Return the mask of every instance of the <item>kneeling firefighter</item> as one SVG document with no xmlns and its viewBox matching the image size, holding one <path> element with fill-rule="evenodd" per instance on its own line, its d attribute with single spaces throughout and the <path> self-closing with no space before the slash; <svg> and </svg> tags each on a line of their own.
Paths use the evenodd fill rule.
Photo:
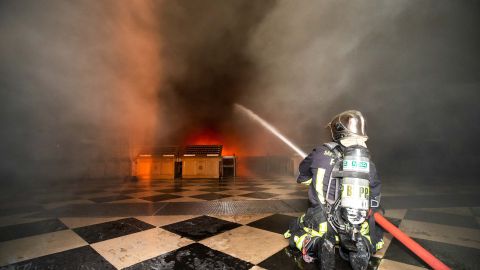
<svg viewBox="0 0 480 270">
<path fill-rule="evenodd" d="M 291 248 L 297 248 L 301 251 L 306 262 L 311 262 L 316 258 L 320 260 L 322 269 L 335 269 L 335 247 L 338 243 L 340 256 L 350 262 L 353 269 L 366 269 L 372 254 L 383 247 L 383 231 L 375 225 L 373 213 L 380 210 L 380 192 L 381 184 L 365 143 L 368 138 L 365 131 L 365 119 L 359 111 L 349 110 L 336 115 L 328 125 L 330 129 L 333 141 L 316 148 L 300 163 L 299 168 L 300 174 L 296 182 L 309 185 L 308 193 L 311 206 L 306 213 L 291 223 L 289 229 L 284 235 L 289 239 Z"/>
</svg>

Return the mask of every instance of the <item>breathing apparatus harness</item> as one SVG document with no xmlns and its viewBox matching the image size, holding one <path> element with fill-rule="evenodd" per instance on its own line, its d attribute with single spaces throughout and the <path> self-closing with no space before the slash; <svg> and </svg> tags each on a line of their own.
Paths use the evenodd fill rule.
<svg viewBox="0 0 480 270">
<path fill-rule="evenodd" d="M 366 220 L 369 209 L 369 174 L 370 164 L 368 148 L 356 145 L 345 148 L 334 142 L 324 144 L 330 151 L 334 153 L 334 166 L 331 173 L 327 188 L 326 197 L 326 206 L 327 220 L 330 225 L 337 234 L 346 236 L 355 243 L 358 239 L 362 223 Z"/>
<path fill-rule="evenodd" d="M 336 168 L 338 168 L 343 160 L 343 152 L 342 147 L 338 144 L 334 142 L 330 142 L 324 144 L 334 155 L 334 167 L 332 170 L 327 188 L 326 207 L 327 220 L 330 225 L 337 233 L 346 229 L 344 223 L 341 219 L 336 213 L 340 213 L 338 212 L 341 200 L 339 195 L 338 197 L 339 188 L 337 184 L 338 179 L 334 179 L 333 174 Z M 335 193 L 333 200 L 330 196 L 330 191 L 333 189 Z M 336 187 L 332 187 L 333 184 Z"/>
</svg>

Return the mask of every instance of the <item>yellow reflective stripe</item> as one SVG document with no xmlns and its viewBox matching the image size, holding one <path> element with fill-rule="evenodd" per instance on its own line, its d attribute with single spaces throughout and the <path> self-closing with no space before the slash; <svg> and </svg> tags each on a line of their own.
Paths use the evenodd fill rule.
<svg viewBox="0 0 480 270">
<path fill-rule="evenodd" d="M 294 241 L 296 245 L 296 246 L 299 250 L 303 250 L 302 249 L 303 242 L 305 238 L 308 235 L 306 234 L 303 235 L 299 237 L 297 236 L 294 237 Z"/>
<path fill-rule="evenodd" d="M 338 236 L 339 235 L 335 235 L 336 244 L 339 244 L 340 240 Z"/>
<path fill-rule="evenodd" d="M 316 236 L 320 237 L 324 235 L 327 231 L 327 222 L 324 222 L 319 224 L 319 230 L 317 231 L 313 229 L 306 227 L 303 228 L 305 232 L 309 233 L 312 236 Z"/>
<path fill-rule="evenodd" d="M 319 232 L 323 234 L 322 235 L 327 232 L 327 222 L 322 222 L 324 223 L 320 223 L 319 226 Z"/>
<path fill-rule="evenodd" d="M 300 218 L 300 223 L 302 223 L 304 219 L 305 214 L 303 214 Z"/>
<path fill-rule="evenodd" d="M 365 235 L 369 233 L 369 225 L 367 221 L 363 222 L 365 223 L 362 223 L 361 227 L 360 232 L 362 235 Z"/>
<path fill-rule="evenodd" d="M 325 174 L 325 169 L 319 168 L 318 167 L 317 172 L 316 179 L 315 188 L 317 192 L 318 196 L 319 199 L 322 204 L 325 204 L 325 201 L 323 189 L 323 181 Z"/>
<path fill-rule="evenodd" d="M 290 238 L 291 236 L 291 234 L 289 230 L 287 230 L 284 234 L 284 238 Z"/>
<path fill-rule="evenodd" d="M 382 238 L 376 245 L 376 249 L 377 251 L 383 248 L 384 244 L 384 242 Z"/>
<path fill-rule="evenodd" d="M 316 236 L 321 237 L 324 233 L 319 232 L 309 228 L 305 227 L 303 228 L 305 232 L 306 232 L 312 236 Z"/>
<path fill-rule="evenodd" d="M 312 183 L 312 179 L 307 180 L 309 181 L 307 181 L 301 183 L 305 185 L 308 186 Z"/>
</svg>

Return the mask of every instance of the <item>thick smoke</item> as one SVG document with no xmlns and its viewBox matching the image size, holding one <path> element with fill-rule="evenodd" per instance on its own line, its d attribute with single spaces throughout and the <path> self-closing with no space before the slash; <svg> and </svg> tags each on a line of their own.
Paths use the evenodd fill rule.
<svg viewBox="0 0 480 270">
<path fill-rule="evenodd" d="M 205 142 L 223 143 L 230 153 L 247 155 L 288 154 L 292 152 L 250 120 L 233 112 L 233 104 L 238 102 L 255 111 L 300 145 L 317 145 L 328 139 L 324 126 L 334 114 L 347 109 L 359 109 L 367 116 L 369 145 L 384 178 L 424 176 L 427 181 L 442 175 L 473 175 L 478 172 L 478 147 L 475 143 L 479 134 L 477 101 L 479 97 L 480 73 L 479 3 L 475 1 L 233 1 L 91 1 L 79 2 L 57 1 L 0 1 L 0 76 L 2 161 L 0 169 L 2 179 L 19 179 L 105 176 L 112 172 L 128 174 L 128 159 L 146 145 L 184 144 Z"/>
<path fill-rule="evenodd" d="M 252 60 L 246 53 L 250 35 L 273 6 L 273 1 L 252 2 L 238 1 L 141 1 L 84 1 L 80 2 L 58 1 L 1 1 L 0 6 L 0 32 L 2 39 L 0 46 L 0 71 L 2 134 L 2 159 L 0 171 L 3 179 L 34 181 L 45 179 L 105 177 L 127 175 L 130 169 L 129 159 L 143 149 L 169 144 L 177 145 L 198 142 L 198 137 L 207 137 L 213 143 L 238 143 L 232 116 L 233 105 L 239 97 L 248 95 L 248 84 L 256 74 Z M 236 152 L 235 147 L 230 147 L 230 153 Z"/>
<path fill-rule="evenodd" d="M 250 56 L 247 49 L 250 37 L 265 16 L 273 8 L 273 1 L 214 1 L 164 1 L 158 7 L 157 15 L 159 20 L 162 49 L 161 55 L 164 65 L 162 72 L 163 83 L 161 87 L 165 91 L 160 92 L 159 97 L 163 104 L 163 113 L 169 115 L 169 124 L 167 128 L 169 133 L 165 140 L 177 144 L 196 142 L 197 137 L 208 137 L 221 143 L 227 141 L 231 144 L 233 139 L 240 137 L 233 135 L 239 131 L 232 117 L 233 104 L 243 97 L 248 97 L 251 93 L 249 85 L 258 75 L 255 64 Z"/>
<path fill-rule="evenodd" d="M 360 109 L 367 117 L 370 148 L 383 176 L 391 179 L 396 176 L 415 178 L 420 176 L 427 181 L 436 181 L 440 176 L 465 175 L 474 175 L 480 157 L 475 142 L 480 132 L 477 124 L 480 114 L 476 104 L 480 97 L 480 63 L 479 2 L 471 1 L 313 1 L 302 2 L 280 1 L 255 33 L 250 44 L 251 55 L 256 59 L 260 76 L 252 86 L 255 96 L 243 101 L 273 121 L 277 126 L 296 141 L 305 144 L 319 144 L 328 139 L 324 126 L 335 114 L 348 109 Z"/>
<path fill-rule="evenodd" d="M 135 145 L 148 144 L 161 120 L 156 113 L 160 68 L 157 26 L 150 1 L 1 1 L 0 6 L 0 82 L 2 106 L 0 115 L 2 120 L 1 151 L 3 155 L 1 164 L 2 180 L 20 179 L 37 182 L 43 178 L 52 179 L 62 178 L 103 177 L 113 174 L 125 176 L 129 172 L 128 158 Z"/>
</svg>

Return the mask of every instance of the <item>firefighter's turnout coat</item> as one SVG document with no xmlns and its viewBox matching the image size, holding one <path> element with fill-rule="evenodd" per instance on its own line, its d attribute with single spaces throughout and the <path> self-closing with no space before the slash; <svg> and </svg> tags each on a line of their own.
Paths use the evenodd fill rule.
<svg viewBox="0 0 480 270">
<path fill-rule="evenodd" d="M 300 173 L 297 180 L 298 183 L 309 185 L 308 193 L 311 206 L 304 215 L 292 222 L 289 229 L 285 234 L 285 238 L 290 238 L 290 245 L 296 247 L 303 252 L 311 247 L 325 235 L 327 231 L 331 231 L 332 227 L 328 224 L 327 219 L 328 198 L 335 196 L 333 188 L 328 189 L 334 167 L 338 165 L 343 156 L 344 146 L 331 142 L 316 148 L 300 163 L 299 168 Z M 371 243 L 372 253 L 383 247 L 383 231 L 375 225 L 373 213 L 379 209 L 381 183 L 378 177 L 375 165 L 370 161 L 370 196 L 371 214 L 367 220 L 361 225 L 361 234 Z M 315 241 L 304 241 L 306 237 Z M 337 244 L 339 240 L 338 236 L 335 236 Z M 303 245 L 309 242 L 309 247 Z"/>
</svg>

